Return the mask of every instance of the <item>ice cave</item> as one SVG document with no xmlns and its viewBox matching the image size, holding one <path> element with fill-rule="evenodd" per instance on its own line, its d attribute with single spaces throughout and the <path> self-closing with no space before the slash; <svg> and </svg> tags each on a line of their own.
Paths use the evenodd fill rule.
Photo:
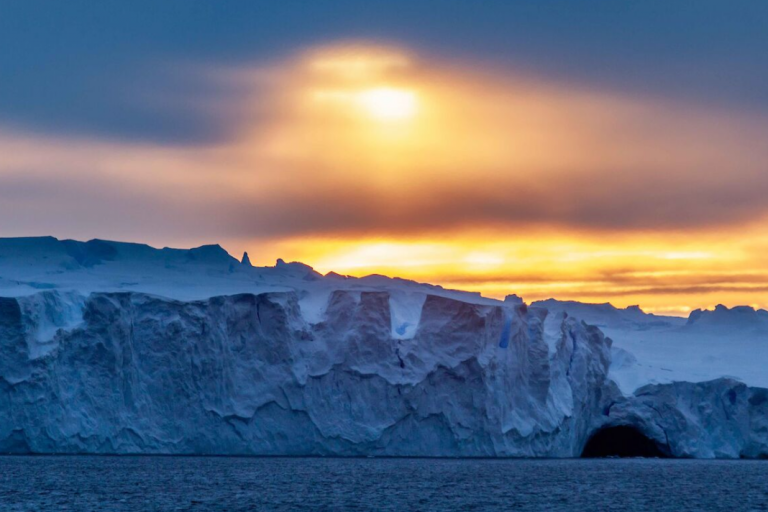
<svg viewBox="0 0 768 512">
<path fill-rule="evenodd" d="M 588 440 L 582 453 L 582 458 L 619 457 L 654 457 L 663 458 L 668 457 L 668 449 L 648 437 L 635 427 L 627 425 L 620 425 L 602 428 L 593 434 Z"/>
</svg>

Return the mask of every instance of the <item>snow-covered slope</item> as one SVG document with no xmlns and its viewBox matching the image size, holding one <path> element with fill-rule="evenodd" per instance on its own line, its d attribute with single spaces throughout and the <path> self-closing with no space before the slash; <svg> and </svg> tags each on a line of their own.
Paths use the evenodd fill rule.
<svg viewBox="0 0 768 512">
<path fill-rule="evenodd" d="M 735 379 L 754 386 L 768 387 L 768 373 L 764 370 L 768 361 L 768 312 L 745 306 L 730 309 L 720 305 L 713 311 L 694 310 L 687 319 L 646 314 L 636 307 L 618 309 L 609 304 L 588 304 L 550 299 L 532 304 L 546 307 L 551 311 L 563 312 L 597 326 L 613 341 L 611 377 L 626 394 L 648 384 L 680 382 L 702 382 L 723 377 Z"/>
<path fill-rule="evenodd" d="M 358 279 L 332 273 L 324 277 L 305 264 L 279 262 L 273 267 L 252 267 L 249 262 L 241 263 L 216 244 L 187 250 L 171 249 L 156 249 L 146 245 L 96 240 L 81 242 L 69 240 L 60 241 L 52 237 L 0 239 L 0 297 L 17 297 L 35 294 L 43 290 L 55 290 L 62 293 L 84 297 L 93 292 L 136 292 L 184 301 L 205 299 L 221 295 L 293 291 L 298 294 L 303 317 L 310 322 L 319 320 L 333 290 L 379 291 L 392 290 L 393 326 L 404 337 L 413 331 L 418 320 L 418 311 L 427 293 L 477 304 L 500 304 L 495 300 L 484 298 L 477 293 L 449 290 L 436 286 L 374 275 Z"/>
<path fill-rule="evenodd" d="M 103 241 L 81 242 L 40 239 L 0 239 L 0 452 L 193 453 L 478 456 L 578 456 L 592 434 L 607 426 L 632 424 L 674 456 L 761 456 L 768 453 L 765 391 L 726 379 L 685 384 L 654 384 L 654 378 L 630 387 L 624 379 L 638 363 L 617 362 L 617 352 L 601 331 L 569 313 L 577 306 L 591 322 L 604 314 L 603 327 L 619 333 L 695 329 L 695 320 L 687 325 L 631 310 L 595 311 L 584 305 L 528 307 L 519 300 L 495 301 L 475 294 L 378 276 L 356 279 L 335 275 L 322 276 L 303 264 L 278 262 L 275 267 L 258 268 L 235 260 L 217 245 L 182 251 Z"/>
<path fill-rule="evenodd" d="M 555 312 L 566 312 L 571 316 L 577 317 L 592 325 L 594 325 L 607 332 L 640 331 L 667 329 L 684 325 L 686 320 L 677 317 L 661 316 L 645 313 L 637 306 L 633 306 L 623 309 L 617 308 L 609 303 L 597 304 L 584 303 L 573 301 L 560 301 L 553 299 L 549 299 L 532 303 L 533 307 L 543 307 Z"/>
</svg>

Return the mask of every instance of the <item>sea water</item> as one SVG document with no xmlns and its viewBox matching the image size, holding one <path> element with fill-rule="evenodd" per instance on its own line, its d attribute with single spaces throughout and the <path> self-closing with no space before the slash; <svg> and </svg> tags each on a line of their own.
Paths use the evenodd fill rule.
<svg viewBox="0 0 768 512">
<path fill-rule="evenodd" d="M 135 456 L 0 456 L 0 511 L 315 511 L 575 511 L 579 510 L 654 511 L 735 511 L 768 510 L 768 461 L 617 459 L 546 460 L 472 459 L 278 458 Z"/>
</svg>

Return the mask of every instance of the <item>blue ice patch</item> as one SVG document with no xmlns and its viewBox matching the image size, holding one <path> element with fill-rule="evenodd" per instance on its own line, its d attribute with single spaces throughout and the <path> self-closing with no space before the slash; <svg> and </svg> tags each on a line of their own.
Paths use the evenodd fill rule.
<svg viewBox="0 0 768 512">
<path fill-rule="evenodd" d="M 511 331 L 512 318 L 508 311 L 504 311 L 504 323 L 501 334 L 499 344 L 499 348 L 507 348 L 509 344 Z"/>
</svg>

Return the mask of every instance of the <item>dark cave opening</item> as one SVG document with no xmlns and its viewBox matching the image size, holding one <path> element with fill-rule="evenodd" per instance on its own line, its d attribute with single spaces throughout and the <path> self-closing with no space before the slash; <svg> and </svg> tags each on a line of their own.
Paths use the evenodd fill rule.
<svg viewBox="0 0 768 512">
<path fill-rule="evenodd" d="M 653 457 L 664 458 L 669 457 L 667 447 L 661 445 L 648 437 L 635 427 L 626 425 L 602 428 L 592 435 L 586 444 L 581 456 L 585 458 L 616 457 Z"/>
</svg>

